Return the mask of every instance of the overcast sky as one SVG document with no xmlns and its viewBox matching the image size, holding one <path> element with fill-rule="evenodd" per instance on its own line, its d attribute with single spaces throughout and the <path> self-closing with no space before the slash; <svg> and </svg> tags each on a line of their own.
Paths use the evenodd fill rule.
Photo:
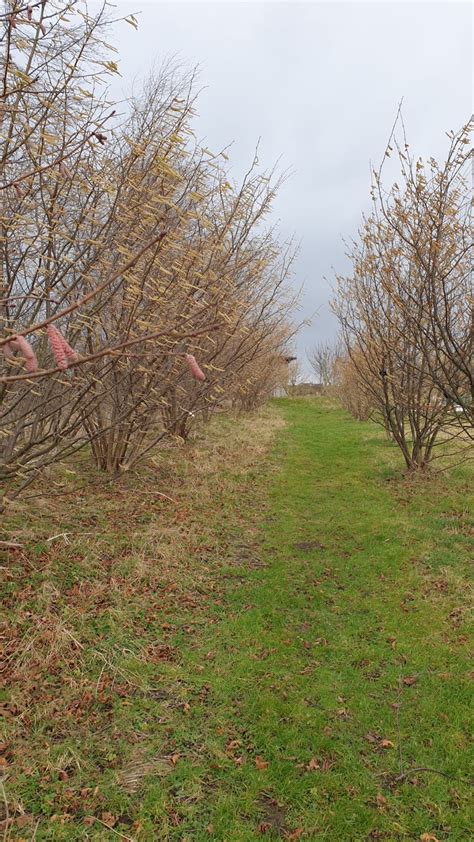
<svg viewBox="0 0 474 842">
<path fill-rule="evenodd" d="M 140 22 L 137 33 L 126 22 L 115 25 L 113 42 L 119 49 L 123 91 L 165 58 L 175 54 L 191 66 L 198 63 L 203 90 L 197 103 L 196 134 L 214 152 L 233 142 L 230 153 L 235 178 L 239 177 L 250 163 L 257 140 L 261 137 L 259 158 L 262 166 L 269 167 L 281 156 L 281 165 L 294 171 L 275 204 L 274 219 L 279 221 L 283 237 L 294 233 L 301 244 L 294 284 L 305 284 L 301 316 L 313 317 L 312 326 L 303 330 L 298 340 L 298 356 L 318 341 L 334 338 L 337 326 L 329 308 L 330 287 L 327 279 L 346 267 L 342 237 L 356 233 L 362 210 L 368 207 L 371 162 L 379 163 L 401 98 L 410 145 L 418 155 L 441 157 L 446 147 L 446 130 L 459 128 L 473 110 L 472 4 L 465 2 L 226 2 L 171 2 L 115 0 L 119 14 L 135 14 Z"/>
</svg>

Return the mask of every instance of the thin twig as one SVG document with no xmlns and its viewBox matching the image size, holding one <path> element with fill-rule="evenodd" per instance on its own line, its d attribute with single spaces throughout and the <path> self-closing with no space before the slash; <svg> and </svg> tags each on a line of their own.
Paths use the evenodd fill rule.
<svg viewBox="0 0 474 842">
<path fill-rule="evenodd" d="M 160 496 L 168 500 L 177 505 L 179 504 L 178 501 L 171 497 L 161 492 L 152 490 L 145 490 L 141 489 L 140 494 L 151 494 Z"/>
<path fill-rule="evenodd" d="M 427 772 L 439 775 L 449 779 L 462 782 L 472 786 L 474 781 L 470 781 L 464 778 L 460 778 L 440 770 L 430 767 L 415 767 L 411 769 L 398 776 L 395 780 L 399 782 L 405 779 L 411 775 L 416 773 L 423 772 Z"/>
<path fill-rule="evenodd" d="M 5 830 L 3 840 L 7 842 L 8 836 L 9 836 L 10 820 L 8 801 L 6 795 L 4 784 L 2 780 L 0 780 L 0 785 L 4 802 L 5 808 Z"/>
<path fill-rule="evenodd" d="M 97 534 L 93 532 L 80 532 L 76 533 L 72 532 L 62 532 L 64 533 L 59 533 L 46 539 L 47 543 L 51 542 L 59 538 L 63 538 L 66 544 L 71 544 L 67 537 L 70 535 L 85 536 L 89 536 Z"/>
<path fill-rule="evenodd" d="M 69 533 L 64 532 L 59 534 L 58 534 L 46 539 L 46 543 L 48 543 L 54 541 L 59 538 L 63 538 L 66 545 L 69 545 L 70 543 L 67 536 Z"/>
<path fill-rule="evenodd" d="M 398 693 L 397 695 L 396 712 L 396 720 L 397 734 L 398 750 L 399 762 L 400 774 L 403 774 L 403 763 L 401 743 L 400 711 L 403 687 L 402 673 L 402 669 L 400 665 Z"/>
<path fill-rule="evenodd" d="M 99 686 L 103 675 L 105 670 L 105 664 L 103 664 L 98 678 L 97 680 L 95 693 L 96 697 L 99 691 Z"/>
<path fill-rule="evenodd" d="M 101 820 L 98 818 L 94 816 L 93 818 L 108 830 L 120 837 L 128 842 L 133 842 L 133 838 L 126 836 L 105 823 Z"/>
</svg>

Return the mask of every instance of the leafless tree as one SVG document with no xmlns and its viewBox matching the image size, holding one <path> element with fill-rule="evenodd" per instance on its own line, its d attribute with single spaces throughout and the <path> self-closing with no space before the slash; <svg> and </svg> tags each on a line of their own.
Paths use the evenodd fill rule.
<svg viewBox="0 0 474 842">
<path fill-rule="evenodd" d="M 315 374 L 318 383 L 322 384 L 325 388 L 334 383 L 335 373 L 334 368 L 337 360 L 340 355 L 340 350 L 336 343 L 322 342 L 314 346 L 307 354 L 308 360 Z"/>
<path fill-rule="evenodd" d="M 473 249 L 472 227 L 473 155 L 470 138 L 474 124 L 474 117 L 456 133 L 448 132 L 450 145 L 444 162 L 415 160 L 410 151 L 402 118 L 400 113 L 385 155 L 397 154 L 400 171 L 400 182 L 387 195 L 382 184 L 383 167 L 376 173 L 373 194 L 377 219 L 385 237 L 391 241 L 391 253 L 384 253 L 386 267 L 391 262 L 398 304 L 404 311 L 404 319 L 409 322 L 418 353 L 417 358 L 443 396 L 451 411 L 457 409 L 452 420 L 461 425 L 464 433 L 474 437 L 474 370 Z M 402 139 L 397 140 L 396 129 L 401 123 Z"/>
<path fill-rule="evenodd" d="M 457 134 L 450 133 L 450 146 L 445 163 L 440 165 L 432 158 L 427 164 L 411 158 L 406 138 L 403 147 L 392 136 L 386 151 L 388 157 L 396 147 L 400 164 L 400 179 L 388 194 L 382 187 L 382 168 L 374 174 L 373 211 L 359 232 L 359 239 L 348 248 L 353 271 L 350 277 L 339 277 L 333 306 L 340 322 L 346 350 L 365 396 L 375 409 L 379 418 L 402 451 L 407 467 L 424 467 L 432 460 L 439 433 L 443 429 L 443 440 L 456 435 L 456 428 L 472 433 L 472 303 L 470 286 L 472 253 L 472 236 L 470 226 L 470 197 L 464 172 L 470 153 L 465 151 L 470 123 Z M 454 411 L 457 403 L 464 411 L 459 415 Z"/>
</svg>

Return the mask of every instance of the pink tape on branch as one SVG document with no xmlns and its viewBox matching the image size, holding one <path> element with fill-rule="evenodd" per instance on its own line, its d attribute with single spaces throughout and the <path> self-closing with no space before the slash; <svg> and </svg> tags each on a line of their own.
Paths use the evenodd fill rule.
<svg viewBox="0 0 474 842">
<path fill-rule="evenodd" d="M 78 358 L 77 354 L 54 325 L 51 324 L 47 326 L 47 333 L 50 345 L 58 368 L 63 370 L 67 368 L 70 361 L 76 361 Z"/>
<path fill-rule="evenodd" d="M 70 361 L 77 361 L 78 357 L 77 353 L 76 352 L 68 343 L 64 338 L 65 337 L 61 337 L 63 342 L 63 349 L 66 356 Z"/>
<path fill-rule="evenodd" d="M 201 381 L 206 380 L 205 375 L 199 366 L 194 356 L 190 354 L 186 354 L 185 357 L 187 365 L 191 374 L 196 380 Z"/>
<path fill-rule="evenodd" d="M 25 366 L 28 372 L 32 373 L 38 371 L 38 362 L 34 351 L 29 343 L 23 336 L 17 335 L 12 338 L 4 347 L 4 354 L 7 359 L 12 359 L 13 355 L 12 351 L 19 350 L 25 359 Z"/>
<path fill-rule="evenodd" d="M 59 369 L 64 370 L 68 368 L 68 362 L 63 343 L 65 341 L 59 331 L 51 324 L 47 326 L 47 333 L 51 349 L 53 353 L 56 364 Z"/>
</svg>

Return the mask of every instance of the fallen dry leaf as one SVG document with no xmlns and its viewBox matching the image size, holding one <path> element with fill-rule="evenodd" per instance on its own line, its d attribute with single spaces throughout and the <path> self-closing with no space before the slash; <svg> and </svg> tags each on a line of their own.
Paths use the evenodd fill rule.
<svg viewBox="0 0 474 842">
<path fill-rule="evenodd" d="M 347 709 L 345 708 L 341 708 L 336 711 L 337 716 L 341 718 L 346 719 L 349 717 L 349 713 Z"/>
<path fill-rule="evenodd" d="M 171 821 L 172 825 L 176 827 L 180 825 L 181 823 L 181 819 L 180 815 L 176 812 L 172 810 L 168 810 L 170 811 L 167 811 Z"/>
<path fill-rule="evenodd" d="M 19 815 L 15 820 L 15 825 L 17 829 L 25 827 L 32 824 L 33 821 L 32 816 L 26 815 Z"/>
<path fill-rule="evenodd" d="M 101 813 L 101 819 L 104 824 L 109 827 L 113 827 L 116 823 L 116 818 L 114 815 L 107 811 Z"/>
<path fill-rule="evenodd" d="M 417 675 L 412 675 L 414 676 L 407 676 L 403 678 L 403 684 L 406 686 L 411 686 L 415 684 L 417 680 Z"/>
<path fill-rule="evenodd" d="M 421 842 L 439 842 L 438 838 L 435 836 L 431 834 L 427 833 L 423 833 L 420 837 Z"/>
<path fill-rule="evenodd" d="M 313 757 L 310 760 L 306 766 L 306 769 L 310 771 L 313 770 L 318 770 L 320 769 L 320 765 L 317 759 Z"/>
<path fill-rule="evenodd" d="M 387 749 L 392 748 L 394 747 L 394 743 L 390 740 L 386 739 L 382 739 L 379 744 L 380 748 Z"/>
<path fill-rule="evenodd" d="M 263 759 L 263 757 L 259 755 L 258 754 L 255 758 L 255 764 L 256 768 L 260 771 L 266 770 L 268 767 L 269 763 Z"/>
</svg>

